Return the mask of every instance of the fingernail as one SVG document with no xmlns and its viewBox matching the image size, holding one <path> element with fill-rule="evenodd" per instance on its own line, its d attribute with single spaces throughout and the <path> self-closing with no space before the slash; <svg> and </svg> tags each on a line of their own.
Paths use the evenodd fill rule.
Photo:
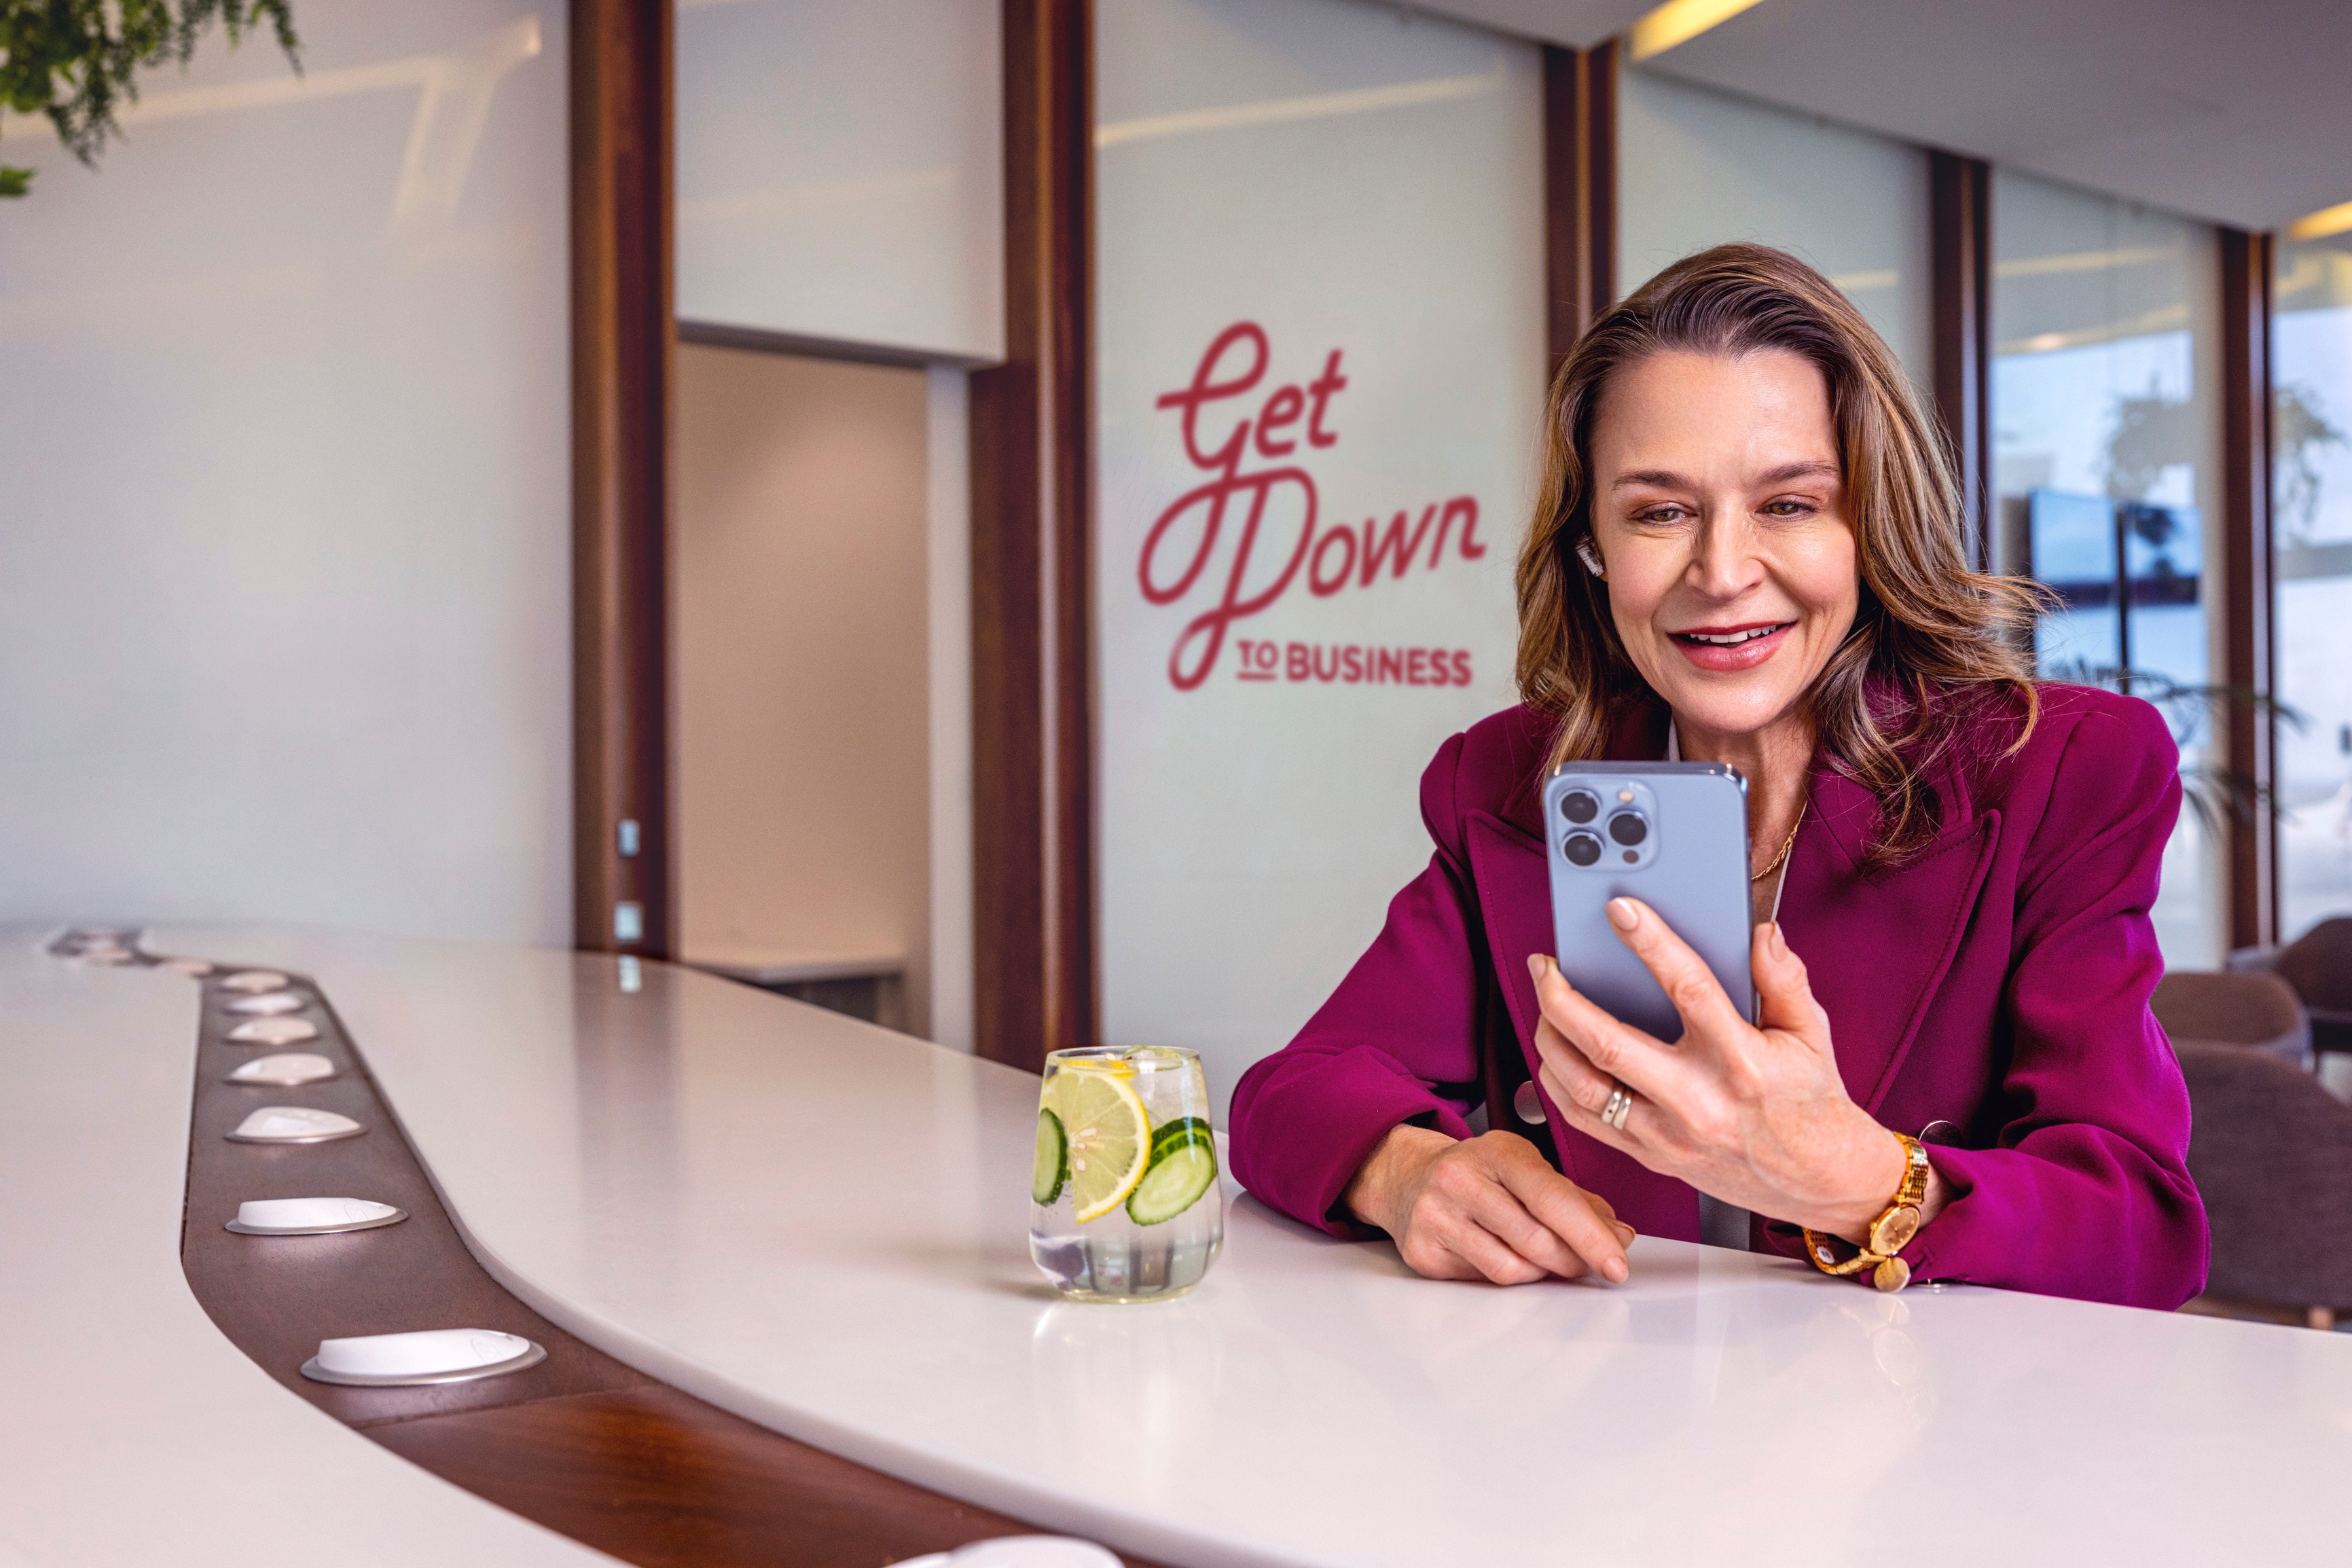
<svg viewBox="0 0 2352 1568">
<path fill-rule="evenodd" d="M 1602 1263 L 1601 1271 L 1612 1282 L 1623 1283 L 1629 1276 L 1629 1268 L 1626 1260 L 1621 1258 L 1612 1258 Z"/>
<path fill-rule="evenodd" d="M 1621 1232 L 1621 1243 L 1629 1247 L 1638 1235 L 1633 1227 L 1621 1223 L 1614 1228 Z"/>
<path fill-rule="evenodd" d="M 1639 925 L 1639 913 L 1632 900 L 1621 897 L 1611 900 L 1606 906 L 1608 916 L 1613 925 L 1622 932 L 1631 932 Z"/>
<path fill-rule="evenodd" d="M 1776 920 L 1770 924 L 1770 949 L 1776 959 L 1786 959 L 1789 952 L 1782 931 Z"/>
<path fill-rule="evenodd" d="M 1544 956 L 1539 954 L 1530 954 L 1526 961 L 1532 978 L 1539 982 L 1543 977 Z"/>
</svg>

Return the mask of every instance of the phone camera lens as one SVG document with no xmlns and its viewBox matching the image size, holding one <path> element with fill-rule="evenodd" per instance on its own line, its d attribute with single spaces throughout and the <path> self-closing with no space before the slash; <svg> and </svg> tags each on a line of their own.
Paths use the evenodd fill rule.
<svg viewBox="0 0 2352 1568">
<path fill-rule="evenodd" d="M 1602 852 L 1602 846 L 1598 837 L 1586 831 L 1569 834 L 1564 842 L 1563 851 L 1568 860 L 1576 866 L 1588 867 L 1596 863 Z"/>
<path fill-rule="evenodd" d="M 1598 813 L 1600 807 L 1599 798 L 1589 792 L 1579 789 L 1568 792 L 1560 799 L 1560 808 L 1565 818 L 1570 822 L 1580 824 L 1591 822 Z"/>
<path fill-rule="evenodd" d="M 1647 837 L 1648 830 L 1645 819 L 1636 811 L 1622 811 L 1612 817 L 1608 824 L 1609 834 L 1618 844 L 1630 847 L 1642 843 Z"/>
</svg>

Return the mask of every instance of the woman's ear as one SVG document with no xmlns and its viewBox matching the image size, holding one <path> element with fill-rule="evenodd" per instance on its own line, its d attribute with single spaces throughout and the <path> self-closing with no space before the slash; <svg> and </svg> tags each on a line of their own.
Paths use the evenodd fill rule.
<svg viewBox="0 0 2352 1568">
<path fill-rule="evenodd" d="M 1580 539 L 1575 547 L 1575 553 L 1593 577 L 1605 579 L 1605 568 L 1591 538 L 1589 534 Z"/>
</svg>

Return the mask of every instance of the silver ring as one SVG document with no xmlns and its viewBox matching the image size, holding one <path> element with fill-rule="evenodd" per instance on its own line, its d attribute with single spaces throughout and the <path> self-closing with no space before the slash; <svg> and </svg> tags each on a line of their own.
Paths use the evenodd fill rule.
<svg viewBox="0 0 2352 1568">
<path fill-rule="evenodd" d="M 1614 1130 L 1622 1132 L 1634 1098 L 1633 1092 L 1619 1082 L 1601 1112 L 1601 1120 Z"/>
</svg>

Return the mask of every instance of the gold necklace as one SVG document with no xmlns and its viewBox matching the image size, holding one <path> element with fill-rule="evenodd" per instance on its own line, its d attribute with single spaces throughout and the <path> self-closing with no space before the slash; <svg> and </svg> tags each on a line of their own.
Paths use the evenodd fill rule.
<svg viewBox="0 0 2352 1568">
<path fill-rule="evenodd" d="M 1751 874 L 1751 883 L 1759 882 L 1780 868 L 1790 855 L 1810 804 L 1809 797 L 1801 806 L 1795 823 L 1777 853 L 1766 866 Z"/>
</svg>

